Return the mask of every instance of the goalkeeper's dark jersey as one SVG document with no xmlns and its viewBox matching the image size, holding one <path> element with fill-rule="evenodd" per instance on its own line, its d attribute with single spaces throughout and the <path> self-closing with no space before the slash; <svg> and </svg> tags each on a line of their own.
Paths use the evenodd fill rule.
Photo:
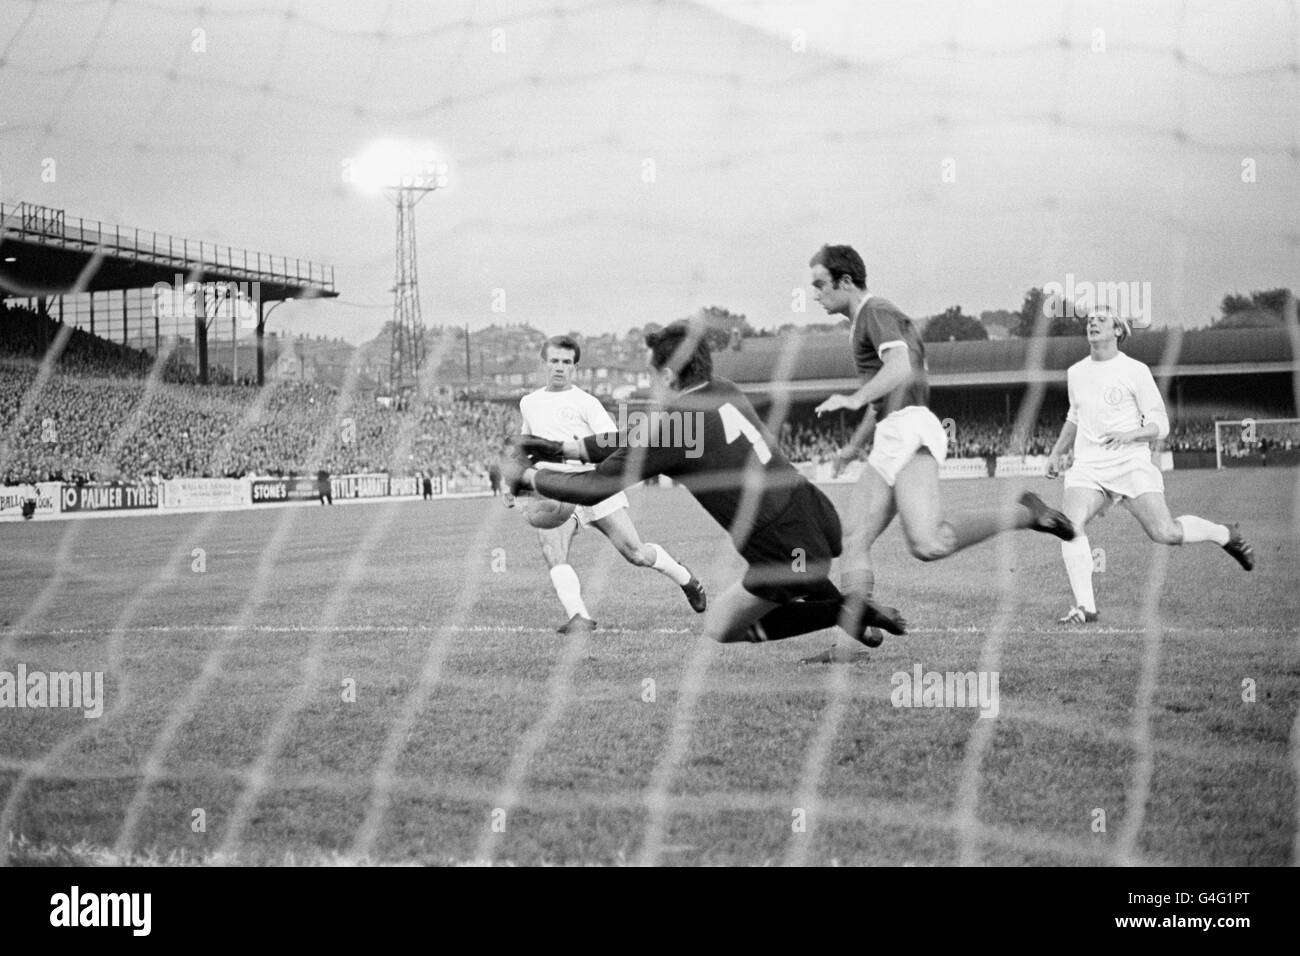
<svg viewBox="0 0 1300 956">
<path fill-rule="evenodd" d="M 802 506 L 809 493 L 819 493 L 782 455 L 775 440 L 740 390 L 728 380 L 716 378 L 677 394 L 665 409 L 646 412 L 646 427 L 638 430 L 635 412 L 628 416 L 628 428 L 614 441 L 608 436 L 594 435 L 584 440 L 589 460 L 601 462 L 594 471 L 576 473 L 537 471 L 534 486 L 542 495 L 585 505 L 595 504 L 648 477 L 664 474 L 687 488 L 711 516 L 728 531 L 742 555 L 758 529 L 770 528 L 796 501 Z"/>
</svg>

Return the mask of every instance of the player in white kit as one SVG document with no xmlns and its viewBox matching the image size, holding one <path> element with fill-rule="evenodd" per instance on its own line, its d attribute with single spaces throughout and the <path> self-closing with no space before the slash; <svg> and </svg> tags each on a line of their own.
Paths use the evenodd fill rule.
<svg viewBox="0 0 1300 956">
<path fill-rule="evenodd" d="M 699 613 L 706 611 L 707 599 L 703 584 L 660 545 L 642 542 L 626 510 L 629 499 L 621 492 L 592 506 L 577 506 L 571 519 L 554 529 L 536 529 L 554 588 L 569 620 L 557 630 L 564 634 L 577 627 L 590 631 L 596 626 L 583 601 L 579 579 L 569 562 L 570 543 L 581 526 L 593 525 L 604 534 L 630 564 L 655 569 L 681 587 L 692 609 Z M 521 398 L 522 434 L 562 442 L 619 431 L 614 421 L 598 399 L 572 383 L 581 352 L 578 343 L 566 335 L 549 339 L 541 350 L 546 369 L 547 385 Z M 568 471 L 593 470 L 596 466 L 576 461 L 563 463 L 541 462 L 536 467 Z"/>
<path fill-rule="evenodd" d="M 1253 551 L 1235 528 L 1190 515 L 1172 518 L 1165 499 L 1163 476 L 1154 462 L 1150 442 L 1166 437 L 1170 429 L 1164 402 L 1148 367 L 1117 349 L 1130 330 L 1127 321 L 1104 311 L 1093 311 L 1086 324 L 1091 355 L 1068 368 L 1069 412 L 1048 462 L 1048 478 L 1060 474 L 1072 449 L 1073 460 L 1064 474 L 1064 501 L 1062 509 L 1075 525 L 1076 537 L 1060 545 L 1075 604 L 1059 621 L 1063 623 L 1089 623 L 1099 619 L 1092 584 L 1093 558 L 1084 525 L 1115 502 L 1123 502 L 1152 541 L 1170 546 L 1206 542 L 1218 544 L 1249 572 L 1254 566 Z"/>
</svg>

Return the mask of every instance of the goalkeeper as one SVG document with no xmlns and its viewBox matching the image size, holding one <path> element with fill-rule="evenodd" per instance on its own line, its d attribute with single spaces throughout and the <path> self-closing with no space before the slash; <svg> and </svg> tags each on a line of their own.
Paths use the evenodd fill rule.
<svg viewBox="0 0 1300 956">
<path fill-rule="evenodd" d="M 523 435 L 514 441 L 516 453 L 505 458 L 502 472 L 512 492 L 531 489 L 550 498 L 581 504 L 594 503 L 651 476 L 667 475 L 686 487 L 701 505 L 730 535 L 736 549 L 749 564 L 744 576 L 711 603 L 704 623 L 707 636 L 720 643 L 775 641 L 835 626 L 845 597 L 829 579 L 831 562 L 842 550 L 840 520 L 831 502 L 786 460 L 747 399 L 732 382 L 713 377 L 709 343 L 688 322 L 676 322 L 645 339 L 657 393 L 668 398 L 658 419 L 661 429 L 655 440 L 633 444 L 633 435 L 594 435 L 579 441 L 547 442 Z M 869 602 L 859 628 L 850 636 L 871 647 L 881 642 L 872 627 L 896 634 L 906 633 L 899 611 Z M 594 471 L 567 473 L 535 469 L 528 460 L 563 458 L 600 463 Z M 698 444 L 672 440 L 674 416 L 696 416 Z"/>
</svg>

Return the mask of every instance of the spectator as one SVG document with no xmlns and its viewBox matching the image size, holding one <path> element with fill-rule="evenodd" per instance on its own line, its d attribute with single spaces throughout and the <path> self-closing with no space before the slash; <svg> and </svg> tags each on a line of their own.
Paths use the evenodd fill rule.
<svg viewBox="0 0 1300 956">
<path fill-rule="evenodd" d="M 331 478 L 329 472 L 325 470 L 321 470 L 317 472 L 317 488 L 319 499 L 321 505 L 332 505 L 332 491 Z"/>
<path fill-rule="evenodd" d="M 37 389 L 40 361 L 56 336 L 68 328 L 27 310 L 0 306 L 0 422 L 0 480 L 9 485 L 51 480 L 73 483 L 215 475 L 341 474 L 384 471 L 398 476 L 415 474 L 414 462 L 432 463 L 417 474 L 425 498 L 432 497 L 435 469 L 443 491 L 501 489 L 495 462 L 504 437 L 518 430 L 516 405 L 474 399 L 467 393 L 448 403 L 420 402 L 411 397 L 385 409 L 372 398 L 313 383 L 279 382 L 261 389 L 250 385 L 200 386 L 186 382 L 193 374 L 172 355 L 155 373 L 151 357 L 73 329 L 52 372 Z M 1045 455 L 1054 443 L 1064 410 L 1045 411 L 1026 435 L 993 418 L 957 418 L 951 430 L 949 456 L 992 460 L 1001 455 Z M 806 408 L 781 425 L 778 438 L 782 450 L 792 462 L 829 462 L 846 437 L 838 421 L 813 419 Z M 1240 429 L 1223 430 L 1224 454 L 1234 458 L 1300 448 L 1300 427 L 1278 425 L 1252 444 Z M 1214 416 L 1176 419 L 1165 446 L 1174 452 L 1215 450 Z M 1241 412 L 1217 417 L 1241 420 Z M 1279 417 L 1276 412 L 1264 412 L 1259 419 Z"/>
</svg>

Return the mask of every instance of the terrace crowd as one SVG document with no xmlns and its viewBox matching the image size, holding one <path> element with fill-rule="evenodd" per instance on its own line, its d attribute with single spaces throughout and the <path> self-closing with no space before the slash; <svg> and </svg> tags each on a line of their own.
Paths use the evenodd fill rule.
<svg viewBox="0 0 1300 956">
<path fill-rule="evenodd" d="M 186 366 L 171 362 L 152 378 L 149 355 L 38 318 L 26 310 L 4 309 L 0 342 L 0 482 L 139 480 L 145 478 L 313 474 L 322 469 L 335 474 L 387 471 L 398 476 L 418 473 L 442 476 L 452 488 L 483 484 L 506 436 L 519 428 L 515 403 L 468 400 L 380 405 L 372 396 L 347 393 L 322 384 L 277 382 L 260 389 L 250 385 L 205 387 L 189 383 Z M 1046 410 L 1030 430 L 1018 431 L 995 415 L 947 419 L 951 457 L 982 458 L 1005 455 L 1046 455 L 1057 440 L 1064 412 Z M 793 462 L 828 462 L 847 439 L 852 422 L 837 415 L 816 420 L 805 407 L 779 428 L 782 452 Z M 1164 447 L 1174 451 L 1214 451 L 1214 416 L 1176 421 Z M 1274 426 L 1259 437 L 1273 448 L 1300 448 L 1300 429 Z M 43 379 L 38 362 L 58 334 L 67 336 L 59 360 Z M 1228 435 L 1226 453 L 1245 448 L 1236 435 Z"/>
<path fill-rule="evenodd" d="M 506 435 L 517 429 L 517 410 L 511 405 L 478 401 L 427 404 L 403 411 L 383 408 L 369 398 L 314 384 L 284 383 L 266 387 L 206 387 L 114 378 L 88 378 L 56 372 L 39 385 L 36 365 L 0 359 L 0 447 L 0 478 L 6 484 L 46 480 L 83 481 L 131 481 L 153 477 L 315 474 L 321 468 L 335 474 L 386 471 L 395 474 L 434 473 L 461 485 L 483 480 Z"/>
</svg>

